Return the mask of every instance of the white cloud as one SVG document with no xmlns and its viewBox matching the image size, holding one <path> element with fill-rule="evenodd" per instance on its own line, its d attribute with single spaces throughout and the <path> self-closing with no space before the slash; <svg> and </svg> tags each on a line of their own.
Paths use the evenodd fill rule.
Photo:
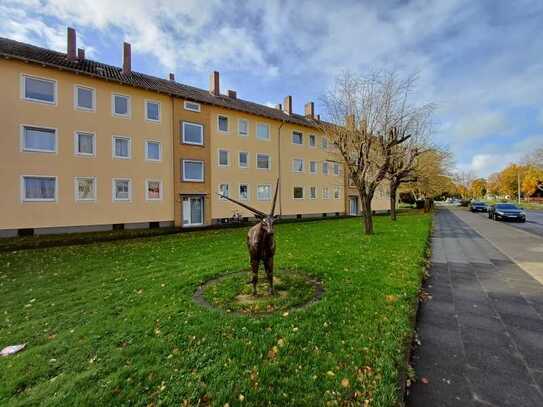
<svg viewBox="0 0 543 407">
<path fill-rule="evenodd" d="M 498 112 L 480 112 L 463 116 L 461 120 L 453 126 L 450 131 L 450 135 L 457 141 L 468 140 L 472 141 L 491 136 L 492 135 L 505 135 L 511 131 L 511 127 L 502 113 Z"/>
</svg>

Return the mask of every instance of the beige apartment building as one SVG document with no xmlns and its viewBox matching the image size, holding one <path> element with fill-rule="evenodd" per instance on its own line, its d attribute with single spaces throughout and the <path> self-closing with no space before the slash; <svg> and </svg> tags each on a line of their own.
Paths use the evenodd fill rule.
<svg viewBox="0 0 543 407">
<path fill-rule="evenodd" d="M 263 211 L 269 211 L 276 182 L 280 178 L 278 212 L 284 217 L 312 217 L 359 214 L 357 194 L 347 187 L 345 172 L 333 147 L 317 129 L 313 103 L 307 103 L 303 116 L 292 111 L 292 97 L 285 98 L 284 104 L 273 108 L 239 99 L 235 91 L 220 92 L 219 72 L 212 73 L 208 91 L 176 82 L 172 73 L 167 80 L 132 71 L 130 44 L 124 44 L 122 67 L 115 67 L 87 59 L 81 49 L 77 50 L 75 31 L 68 28 L 67 53 L 60 53 L 0 37 L 0 84 L 3 90 L 0 109 L 3 131 L 0 137 L 0 180 L 4 186 L 0 206 L 0 236 L 167 226 L 194 227 L 226 222 L 235 215 L 252 218 L 251 213 L 221 198 L 219 192 L 245 202 Z M 387 208 L 388 200 L 383 195 L 374 204 L 377 210 Z"/>
</svg>

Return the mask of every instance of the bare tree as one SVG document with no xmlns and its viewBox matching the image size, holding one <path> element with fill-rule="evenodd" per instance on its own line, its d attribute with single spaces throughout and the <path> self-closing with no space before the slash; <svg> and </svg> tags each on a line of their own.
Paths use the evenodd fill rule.
<svg viewBox="0 0 543 407">
<path fill-rule="evenodd" d="M 530 165 L 541 168 L 543 168 L 543 146 L 537 148 L 529 154 L 527 154 L 523 161 L 527 164 Z"/>
<path fill-rule="evenodd" d="M 434 108 L 429 104 L 425 108 L 405 118 L 408 120 L 398 124 L 398 127 L 408 127 L 402 131 L 412 136 L 403 143 L 393 147 L 386 178 L 389 182 L 390 200 L 390 215 L 392 220 L 397 220 L 396 207 L 398 189 L 402 183 L 414 182 L 416 176 L 417 158 L 422 154 L 430 150 L 429 142 L 431 131 L 431 115 Z"/>
<path fill-rule="evenodd" d="M 404 124 L 410 121 L 410 117 L 418 115 L 421 109 L 427 109 L 427 107 L 415 107 L 409 103 L 417 77 L 411 76 L 401 80 L 396 73 L 380 71 L 361 77 L 348 72 L 343 73 L 336 78 L 335 85 L 321 99 L 328 122 L 316 122 L 327 137 L 332 141 L 345 164 L 348 174 L 358 191 L 360 197 L 363 215 L 365 234 L 373 234 L 373 224 L 371 203 L 376 189 L 386 177 L 395 148 L 411 138 L 410 127 Z"/>
</svg>

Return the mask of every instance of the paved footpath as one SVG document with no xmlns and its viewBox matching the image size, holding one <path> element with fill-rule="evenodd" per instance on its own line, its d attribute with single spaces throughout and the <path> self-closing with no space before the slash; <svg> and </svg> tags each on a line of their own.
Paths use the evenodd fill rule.
<svg viewBox="0 0 543 407">
<path fill-rule="evenodd" d="M 468 406 L 543 406 L 543 285 L 503 253 L 466 223 L 451 211 L 441 208 L 435 216 L 432 243 L 432 257 L 431 276 L 425 287 L 433 298 L 421 305 L 417 328 L 418 336 L 421 342 L 414 355 L 414 366 L 418 379 L 411 389 L 408 405 L 413 407 Z M 514 239 L 514 232 L 527 233 L 504 225 Z M 483 232 L 496 233 L 491 228 Z M 471 225 L 474 218 L 467 217 Z M 541 239 L 533 234 L 533 239 Z"/>
</svg>

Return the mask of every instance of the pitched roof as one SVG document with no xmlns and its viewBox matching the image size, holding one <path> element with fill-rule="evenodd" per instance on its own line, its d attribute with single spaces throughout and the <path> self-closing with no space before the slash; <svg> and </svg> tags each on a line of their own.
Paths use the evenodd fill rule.
<svg viewBox="0 0 543 407">
<path fill-rule="evenodd" d="M 67 54 L 4 38 L 0 37 L 0 56 L 6 58 L 12 58 L 35 63 L 45 66 L 69 71 L 148 90 L 159 92 L 194 101 L 253 114 L 273 119 L 310 127 L 315 127 L 313 120 L 294 113 L 290 115 L 277 109 L 238 98 L 234 99 L 224 95 L 216 96 L 209 93 L 208 91 L 173 81 L 159 78 L 133 71 L 127 74 L 123 73 L 121 68 L 109 65 L 88 59 L 78 60 L 67 59 Z"/>
</svg>

